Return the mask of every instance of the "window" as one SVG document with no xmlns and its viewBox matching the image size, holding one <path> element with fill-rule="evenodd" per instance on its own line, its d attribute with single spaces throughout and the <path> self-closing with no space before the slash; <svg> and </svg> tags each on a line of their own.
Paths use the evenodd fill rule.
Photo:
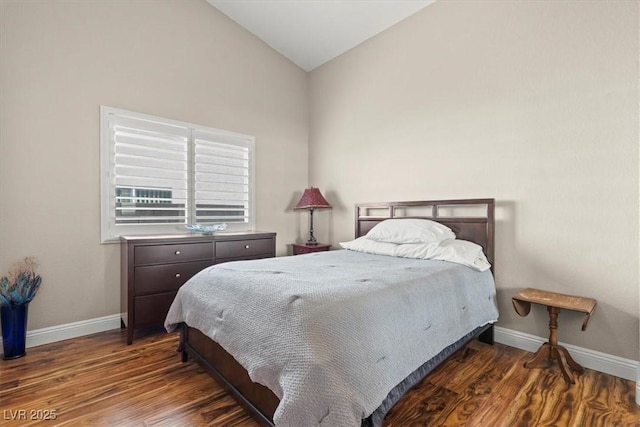
<svg viewBox="0 0 640 427">
<path fill-rule="evenodd" d="M 102 207 L 101 234 L 102 242 L 117 241 L 120 235 L 167 233 L 183 231 L 186 224 L 203 224 L 226 223 L 230 230 L 248 230 L 253 228 L 253 215 L 254 137 L 102 106 L 101 111 L 101 199 Z"/>
</svg>

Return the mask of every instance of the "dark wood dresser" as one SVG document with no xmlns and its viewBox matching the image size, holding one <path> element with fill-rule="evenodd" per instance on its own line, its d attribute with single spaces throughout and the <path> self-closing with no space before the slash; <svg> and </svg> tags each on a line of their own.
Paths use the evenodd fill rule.
<svg viewBox="0 0 640 427">
<path fill-rule="evenodd" d="M 275 257 L 275 233 L 267 232 L 226 232 L 208 236 L 196 235 L 148 236 L 121 236 L 121 318 L 123 326 L 127 328 L 127 344 L 132 344 L 135 329 L 163 324 L 167 313 L 179 287 L 195 274 L 210 265 L 230 261 Z"/>
</svg>

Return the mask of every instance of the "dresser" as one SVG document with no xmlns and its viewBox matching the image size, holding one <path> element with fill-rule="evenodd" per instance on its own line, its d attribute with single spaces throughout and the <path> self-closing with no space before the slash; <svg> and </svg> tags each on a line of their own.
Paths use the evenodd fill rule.
<svg viewBox="0 0 640 427">
<path fill-rule="evenodd" d="M 190 234 L 186 235 L 156 236 L 121 236 L 121 318 L 123 326 L 127 328 L 127 344 L 132 344 L 135 330 L 146 327 L 163 325 L 168 310 L 180 286 L 196 273 L 211 265 L 229 261 L 275 257 L 275 232 L 225 232 L 207 236 Z"/>
</svg>

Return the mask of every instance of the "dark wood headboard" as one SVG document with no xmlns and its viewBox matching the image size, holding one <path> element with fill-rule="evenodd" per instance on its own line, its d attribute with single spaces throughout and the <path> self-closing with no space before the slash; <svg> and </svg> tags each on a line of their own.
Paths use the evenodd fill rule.
<svg viewBox="0 0 640 427">
<path fill-rule="evenodd" d="M 456 235 L 458 239 L 471 241 L 482 246 L 489 262 L 494 265 L 495 199 L 462 199 L 456 200 L 390 202 L 360 203 L 355 205 L 355 237 L 364 236 L 372 227 L 386 219 L 395 218 L 421 218 L 436 221 L 450 228 Z"/>
</svg>

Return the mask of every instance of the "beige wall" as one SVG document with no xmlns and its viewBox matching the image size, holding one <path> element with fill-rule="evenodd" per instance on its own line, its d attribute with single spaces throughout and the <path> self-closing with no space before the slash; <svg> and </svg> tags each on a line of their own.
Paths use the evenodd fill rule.
<svg viewBox="0 0 640 427">
<path fill-rule="evenodd" d="M 335 243 L 353 237 L 353 203 L 373 201 L 489 197 L 497 199 L 496 270 L 500 310 L 499 326 L 540 336 L 548 335 L 546 310 L 536 306 L 526 319 L 516 316 L 509 300 L 518 288 L 535 287 L 597 298 L 598 308 L 587 331 L 580 332 L 581 316 L 567 311 L 560 314 L 560 341 L 635 360 L 638 356 L 638 51 L 638 2 L 437 1 L 406 20 L 310 73 L 310 183 L 321 188 L 336 208 L 317 216 L 317 238 Z"/>
<path fill-rule="evenodd" d="M 527 319 L 514 315 L 509 298 L 519 288 L 530 286 L 596 297 L 600 306 L 587 332 L 580 332 L 580 315 L 561 313 L 561 341 L 632 359 L 638 359 L 638 4 L 634 2 L 472 2 L 440 1 L 317 70 L 308 75 L 201 0 L 117 1 L 76 2 L 0 0 L 0 272 L 19 257 L 30 255 L 40 258 L 43 288 L 31 306 L 29 330 L 118 313 L 119 247 L 99 244 L 99 104 L 255 135 L 257 152 L 257 229 L 278 231 L 278 254 L 286 253 L 285 244 L 306 238 L 307 216 L 289 211 L 306 182 L 320 187 L 335 209 L 315 213 L 315 230 L 319 240 L 337 243 L 353 236 L 353 204 L 357 202 L 438 198 L 495 197 L 498 203 L 496 278 L 500 295 L 501 326 L 541 336 L 547 334 L 546 313 L 536 307 Z"/>
<path fill-rule="evenodd" d="M 99 200 L 99 108 L 101 104 L 256 136 L 256 181 L 257 229 L 277 231 L 278 253 L 285 253 L 285 244 L 298 238 L 298 214 L 287 210 L 296 191 L 299 195 L 307 181 L 307 74 L 202 0 L 108 1 L 26 1 L 0 0 L 0 272 L 6 272 L 10 263 L 26 255 L 39 257 L 43 279 L 42 289 L 30 307 L 29 330 L 119 313 L 119 246 L 100 244 Z"/>
</svg>

